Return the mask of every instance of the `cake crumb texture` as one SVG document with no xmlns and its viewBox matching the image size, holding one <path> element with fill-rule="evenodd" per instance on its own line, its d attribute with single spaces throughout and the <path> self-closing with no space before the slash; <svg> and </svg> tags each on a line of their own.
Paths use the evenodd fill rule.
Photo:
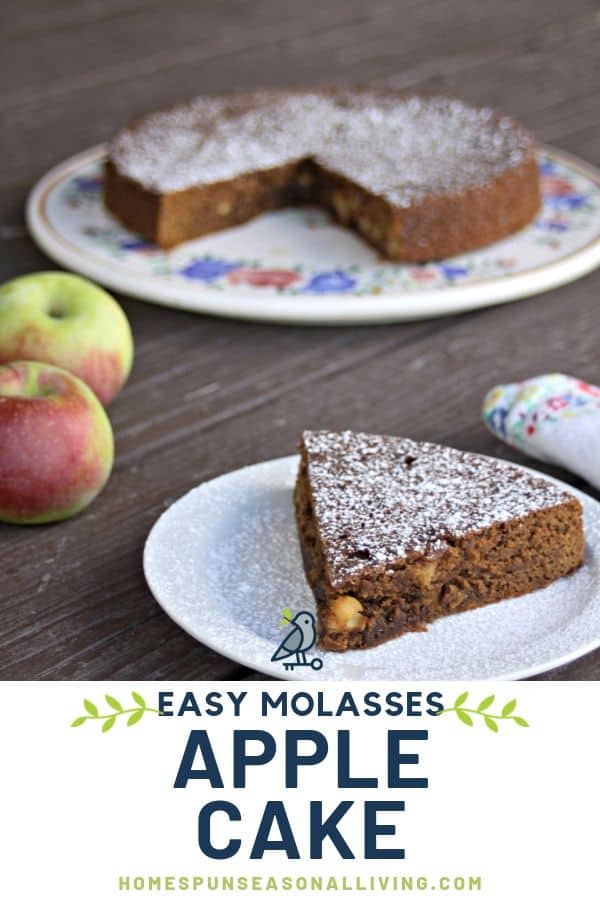
<svg viewBox="0 0 600 900">
<path fill-rule="evenodd" d="M 407 631 L 423 630 L 434 618 L 534 591 L 575 570 L 582 564 L 584 548 L 582 510 L 578 500 L 545 479 L 533 476 L 510 464 L 446 447 L 399 438 L 354 433 L 305 432 L 302 441 L 302 458 L 295 493 L 296 514 L 306 574 L 318 604 L 322 646 L 336 650 L 370 646 Z"/>
</svg>

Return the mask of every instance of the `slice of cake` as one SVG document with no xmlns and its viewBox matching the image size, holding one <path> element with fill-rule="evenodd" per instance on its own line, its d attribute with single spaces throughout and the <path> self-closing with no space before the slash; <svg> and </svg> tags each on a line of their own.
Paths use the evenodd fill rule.
<svg viewBox="0 0 600 900">
<path fill-rule="evenodd" d="M 446 258 L 496 241 L 528 224 L 540 207 L 540 184 L 535 141 L 518 123 L 485 107 L 479 108 L 451 98 L 407 96 L 393 91 L 314 90 L 310 91 L 260 91 L 194 99 L 188 103 L 148 115 L 120 132 L 110 146 L 104 182 L 106 207 L 128 227 L 165 248 L 242 223 L 263 212 L 296 203 L 311 202 L 326 207 L 340 224 L 353 228 L 384 255 L 395 260 L 420 261 Z"/>
<path fill-rule="evenodd" d="M 306 575 L 317 600 L 321 647 L 331 650 L 366 648 L 409 631 L 422 631 L 436 618 L 534 591 L 577 569 L 583 563 L 584 545 L 582 509 L 578 500 L 541 477 L 535 477 L 505 462 L 429 443 L 346 431 L 341 433 L 304 432 L 301 444 L 301 462 L 295 490 L 295 507 Z"/>
</svg>

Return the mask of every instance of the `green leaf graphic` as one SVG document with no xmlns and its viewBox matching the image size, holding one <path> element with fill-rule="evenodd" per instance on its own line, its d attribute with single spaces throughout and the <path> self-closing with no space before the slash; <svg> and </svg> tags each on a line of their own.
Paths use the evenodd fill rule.
<svg viewBox="0 0 600 900">
<path fill-rule="evenodd" d="M 477 708 L 477 712 L 482 712 L 490 707 L 493 703 L 495 699 L 495 695 L 490 695 L 481 702 Z"/>
<path fill-rule="evenodd" d="M 293 611 L 287 607 L 282 610 L 282 617 L 279 623 L 281 628 L 288 626 L 292 620 L 293 616 Z"/>
<path fill-rule="evenodd" d="M 139 722 L 144 714 L 145 710 L 146 709 L 142 708 L 134 712 L 128 718 L 126 723 L 128 727 L 132 726 Z"/>
<path fill-rule="evenodd" d="M 161 710 L 149 706 L 139 693 L 133 691 L 132 696 L 137 706 L 127 708 L 116 698 L 112 695 L 106 693 L 105 698 L 109 711 L 100 713 L 98 707 L 89 699 L 84 699 L 83 704 L 88 715 L 79 716 L 71 723 L 71 727 L 79 727 L 88 721 L 102 721 L 101 732 L 105 733 L 111 730 L 115 725 L 119 717 L 127 717 L 127 726 L 135 725 L 147 713 L 161 715 Z"/>
<path fill-rule="evenodd" d="M 519 727 L 529 727 L 529 723 L 520 716 L 512 715 L 517 705 L 517 699 L 512 699 L 505 704 L 499 714 L 495 714 L 490 710 L 496 699 L 494 694 L 485 697 L 476 708 L 470 708 L 465 705 L 469 692 L 464 692 L 457 697 L 454 707 L 444 707 L 439 714 L 454 712 L 462 723 L 472 727 L 474 723 L 473 715 L 482 717 L 487 728 L 495 733 L 499 732 L 498 721 L 514 721 Z"/>
<path fill-rule="evenodd" d="M 106 694 L 105 698 L 108 705 L 118 712 L 123 712 L 123 706 L 117 699 L 110 695 Z"/>
</svg>

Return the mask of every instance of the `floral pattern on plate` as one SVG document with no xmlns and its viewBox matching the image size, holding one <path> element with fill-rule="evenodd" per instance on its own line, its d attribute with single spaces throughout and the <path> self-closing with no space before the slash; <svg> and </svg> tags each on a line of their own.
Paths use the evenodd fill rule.
<svg viewBox="0 0 600 900">
<path fill-rule="evenodd" d="M 354 234 L 334 224 L 323 210 L 312 207 L 285 209 L 258 217 L 247 224 L 192 241 L 166 252 L 122 227 L 105 209 L 102 202 L 102 158 L 89 162 L 58 182 L 49 193 L 46 208 L 48 220 L 54 230 L 75 247 L 127 272 L 219 291 L 284 295 L 335 295 L 358 296 L 415 292 L 471 284 L 531 270 L 575 251 L 598 236 L 598 215 L 600 208 L 600 187 L 590 178 L 560 159 L 545 155 L 539 160 L 544 204 L 535 222 L 523 231 L 486 248 L 443 261 L 421 265 L 392 263 L 383 259 Z"/>
</svg>

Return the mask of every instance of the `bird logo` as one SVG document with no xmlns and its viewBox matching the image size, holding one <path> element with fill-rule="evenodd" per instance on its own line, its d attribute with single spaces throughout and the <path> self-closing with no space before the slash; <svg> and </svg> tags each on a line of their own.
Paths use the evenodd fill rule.
<svg viewBox="0 0 600 900">
<path fill-rule="evenodd" d="M 284 669 L 289 670 L 307 666 L 315 670 L 321 669 L 324 661 L 319 657 L 314 657 L 309 661 L 306 654 L 315 644 L 317 637 L 315 617 L 311 612 L 302 609 L 292 617 L 292 611 L 286 608 L 283 612 L 282 620 L 280 624 L 290 626 L 285 636 L 271 657 L 271 662 L 283 661 Z"/>
</svg>

